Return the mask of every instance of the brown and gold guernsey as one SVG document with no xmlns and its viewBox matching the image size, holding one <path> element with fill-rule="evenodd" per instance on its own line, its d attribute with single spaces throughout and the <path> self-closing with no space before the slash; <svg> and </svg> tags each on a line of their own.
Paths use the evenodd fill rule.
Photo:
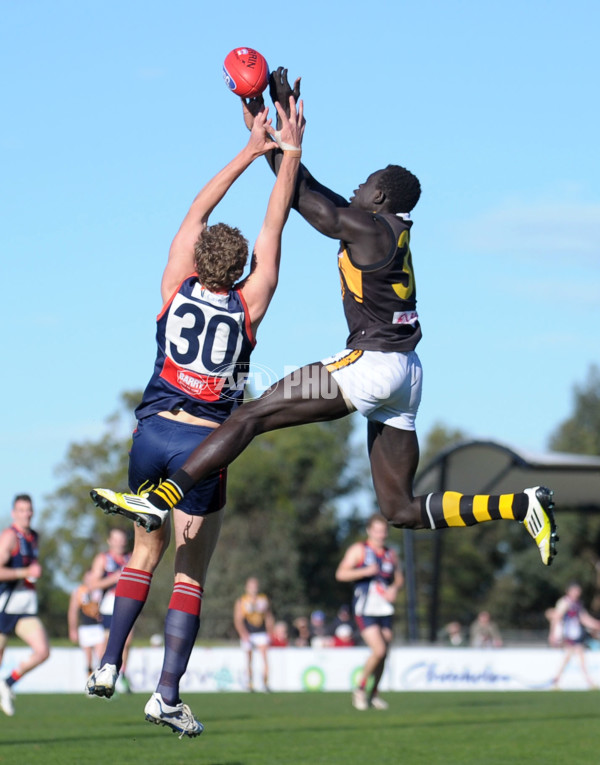
<svg viewBox="0 0 600 765">
<path fill-rule="evenodd" d="M 260 593 L 255 596 L 247 594 L 242 595 L 240 599 L 240 603 L 244 624 L 248 632 L 253 633 L 262 632 L 266 630 L 266 616 L 269 610 L 269 600 L 265 594 Z"/>
<path fill-rule="evenodd" d="M 414 350 L 422 336 L 416 309 L 416 289 L 410 249 L 410 229 L 412 222 L 399 216 L 373 215 L 374 219 L 391 230 L 395 243 L 387 257 L 380 262 L 367 266 L 359 266 L 353 262 L 349 248 L 342 241 L 338 259 L 344 310 L 350 333 L 347 342 L 347 348 L 354 349 L 393 352 L 405 352 Z"/>
</svg>

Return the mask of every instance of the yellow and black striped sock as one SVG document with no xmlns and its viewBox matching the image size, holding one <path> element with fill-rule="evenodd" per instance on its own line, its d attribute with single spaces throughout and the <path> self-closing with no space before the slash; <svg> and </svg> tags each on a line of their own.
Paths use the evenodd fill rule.
<svg viewBox="0 0 600 765">
<path fill-rule="evenodd" d="M 469 526 L 484 522 L 504 519 L 522 521 L 525 517 L 528 506 L 528 496 L 524 493 L 493 495 L 465 495 L 452 491 L 434 493 L 421 497 L 421 514 L 424 527 L 434 529 Z"/>
<path fill-rule="evenodd" d="M 179 469 L 171 476 L 167 479 L 161 482 L 158 487 L 151 491 L 147 498 L 154 506 L 160 509 L 171 509 L 177 505 L 183 497 L 193 486 L 195 482 L 183 469 Z"/>
</svg>

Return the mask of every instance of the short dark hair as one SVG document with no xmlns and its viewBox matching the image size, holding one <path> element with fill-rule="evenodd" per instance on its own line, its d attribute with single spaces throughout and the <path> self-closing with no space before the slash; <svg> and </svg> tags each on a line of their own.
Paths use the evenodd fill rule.
<svg viewBox="0 0 600 765">
<path fill-rule="evenodd" d="M 218 223 L 206 228 L 199 237 L 195 245 L 194 251 L 196 271 L 201 284 L 211 291 L 229 290 L 242 275 L 248 258 L 248 242 L 239 229 L 223 223 Z"/>
<path fill-rule="evenodd" d="M 13 503 L 13 507 L 19 501 L 23 501 L 28 502 L 31 504 L 33 504 L 31 496 L 28 494 L 22 493 L 24 494 L 17 494 L 14 498 Z"/>
<path fill-rule="evenodd" d="M 421 186 L 417 177 L 404 167 L 390 164 L 382 171 L 377 184 L 380 190 L 384 192 L 392 208 L 395 213 L 410 212 L 416 205 L 419 200 L 421 193 Z"/>
</svg>

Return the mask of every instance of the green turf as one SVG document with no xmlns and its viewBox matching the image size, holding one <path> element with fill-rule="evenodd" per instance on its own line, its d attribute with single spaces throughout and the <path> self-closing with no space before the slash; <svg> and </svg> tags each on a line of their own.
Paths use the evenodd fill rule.
<svg viewBox="0 0 600 765">
<path fill-rule="evenodd" d="M 359 712 L 351 708 L 348 694 L 333 693 L 213 694 L 191 694 L 185 698 L 206 728 L 201 738 L 180 740 L 170 730 L 144 722 L 142 710 L 148 695 L 134 694 L 109 701 L 74 695 L 18 695 L 16 714 L 12 719 L 0 714 L 0 765 L 77 764 L 145 765 L 187 763 L 199 765 L 311 765 L 318 762 L 328 765 L 468 765 L 527 764 L 594 765 L 600 764 L 600 696 L 599 692 L 493 693 L 447 693 L 387 693 L 390 710 Z"/>
</svg>

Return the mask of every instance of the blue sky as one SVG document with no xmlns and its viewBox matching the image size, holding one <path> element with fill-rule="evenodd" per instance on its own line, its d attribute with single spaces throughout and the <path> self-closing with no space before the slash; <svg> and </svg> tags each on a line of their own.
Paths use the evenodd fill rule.
<svg viewBox="0 0 600 765">
<path fill-rule="evenodd" d="M 1 0 L 0 240 L 4 331 L 1 444 L 3 465 L 0 517 L 7 516 L 14 492 L 30 491 L 38 504 L 60 484 L 55 472 L 70 443 L 99 436 L 122 391 L 144 387 L 154 359 L 154 318 L 160 307 L 159 283 L 170 242 L 196 191 L 242 147 L 248 135 L 241 124 L 239 102 L 222 83 L 222 61 L 231 48 L 248 44 L 264 53 L 272 69 L 281 64 L 302 77 L 307 121 L 303 160 L 319 180 L 346 196 L 373 171 L 391 162 L 406 165 L 422 179 L 423 197 L 413 214 L 412 246 L 424 339 L 418 348 L 425 370 L 424 395 L 417 426 L 422 439 L 436 422 L 535 451 L 543 451 L 554 428 L 571 413 L 573 386 L 584 381 L 591 363 L 598 363 L 600 315 L 600 173 L 598 93 L 600 6 L 597 2 L 515 1 L 384 2 L 370 6 L 349 2 L 275 4 L 133 1 Z M 260 331 L 254 361 L 276 374 L 343 349 L 346 334 L 336 270 L 336 243 L 317 234 L 293 212 L 285 232 L 280 287 Z M 238 225 L 251 241 L 257 235 L 273 179 L 261 159 L 240 180 L 211 218 Z"/>
</svg>

